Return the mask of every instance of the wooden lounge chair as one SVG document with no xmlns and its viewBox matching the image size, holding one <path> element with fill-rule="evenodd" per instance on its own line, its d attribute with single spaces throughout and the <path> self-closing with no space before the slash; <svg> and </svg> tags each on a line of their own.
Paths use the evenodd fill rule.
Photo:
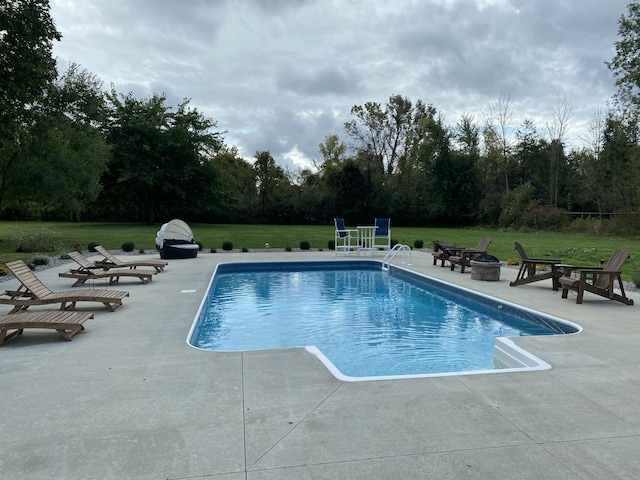
<svg viewBox="0 0 640 480">
<path fill-rule="evenodd" d="M 475 249 L 462 249 L 458 248 L 454 249 L 448 249 L 451 253 L 448 258 L 451 271 L 454 271 L 456 265 L 460 265 L 461 269 L 461 273 L 464 273 L 466 267 L 471 267 L 471 260 L 472 260 L 482 254 L 487 253 L 488 246 L 491 242 L 491 237 L 482 238 Z"/>
<path fill-rule="evenodd" d="M 603 267 L 585 267 L 557 264 L 556 268 L 561 269 L 565 273 L 559 278 L 559 282 L 562 286 L 562 298 L 567 298 L 569 289 L 577 292 L 576 304 L 582 304 L 585 290 L 586 291 L 629 305 L 633 305 L 634 301 L 626 296 L 621 276 L 622 267 L 630 255 L 630 249 L 617 249 L 611 256 Z M 620 293 L 614 291 L 615 279 L 617 282 Z M 579 276 L 574 278 L 571 274 L 575 271 L 579 271 Z"/>
<path fill-rule="evenodd" d="M 68 252 L 68 256 L 78 264 L 80 268 L 72 269 L 68 271 L 59 273 L 59 277 L 66 278 L 72 278 L 76 280 L 72 287 L 75 287 L 83 284 L 90 279 L 92 281 L 106 279 L 109 286 L 119 282 L 120 277 L 130 277 L 137 278 L 143 283 L 149 283 L 157 272 L 155 269 L 141 269 L 113 268 L 106 270 L 92 262 L 78 251 Z"/>
<path fill-rule="evenodd" d="M 5 263 L 7 267 L 20 282 L 21 286 L 15 291 L 6 290 L 0 298 L 0 304 L 13 305 L 13 309 L 8 313 L 14 313 L 28 308 L 33 305 L 61 304 L 60 309 L 74 308 L 77 302 L 96 302 L 103 303 L 108 310 L 112 311 L 122 304 L 122 298 L 129 296 L 129 292 L 123 291 L 100 289 L 91 289 L 55 292 L 49 289 L 29 268 L 22 260 Z"/>
<path fill-rule="evenodd" d="M 554 266 L 560 264 L 561 260 L 557 259 L 531 258 L 527 256 L 522 246 L 518 242 L 514 242 L 515 249 L 517 250 L 521 258 L 521 263 L 519 271 L 515 280 L 509 283 L 512 287 L 526 284 L 548 279 L 552 279 L 552 286 L 554 291 L 558 291 L 559 285 L 557 270 Z M 536 270 L 540 266 L 548 266 L 549 270 L 540 271 Z"/>
<path fill-rule="evenodd" d="M 3 345 L 6 340 L 16 335 L 21 335 L 24 329 L 55 329 L 66 341 L 71 341 L 73 336 L 84 329 L 83 324 L 86 320 L 95 317 L 92 312 L 43 311 L 42 311 L 36 312 L 26 312 L 0 316 L 0 345 Z M 10 329 L 14 331 L 9 333 Z"/>
<path fill-rule="evenodd" d="M 157 272 L 161 272 L 168 264 L 168 262 L 160 260 L 161 261 L 147 260 L 123 261 L 112 254 L 102 246 L 96 246 L 95 250 L 103 256 L 104 260 L 94 262 L 96 265 L 107 270 L 111 268 L 126 268 L 135 269 L 138 267 L 151 267 L 155 268 Z"/>
<path fill-rule="evenodd" d="M 436 266 L 439 259 L 441 262 L 441 267 L 444 267 L 446 262 L 454 250 L 460 250 L 455 245 L 445 242 L 441 242 L 436 239 L 433 243 L 432 255 L 433 257 L 433 265 Z"/>
</svg>

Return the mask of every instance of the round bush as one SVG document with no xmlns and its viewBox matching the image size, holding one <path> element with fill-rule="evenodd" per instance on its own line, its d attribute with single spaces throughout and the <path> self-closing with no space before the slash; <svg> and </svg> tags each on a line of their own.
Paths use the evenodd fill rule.
<svg viewBox="0 0 640 480">
<path fill-rule="evenodd" d="M 225 251 L 230 251 L 233 249 L 233 245 L 232 242 L 228 241 L 224 241 L 222 245 L 222 249 Z"/>
<path fill-rule="evenodd" d="M 101 244 L 94 242 L 89 242 L 87 245 L 88 251 L 91 252 L 96 252 L 95 247 Z"/>
<path fill-rule="evenodd" d="M 34 265 L 48 265 L 50 262 L 50 257 L 45 255 L 36 255 L 31 259 L 30 263 Z"/>
<path fill-rule="evenodd" d="M 424 243 L 423 240 L 415 240 L 414 243 L 414 248 L 417 249 L 421 249 L 424 247 Z"/>
<path fill-rule="evenodd" d="M 307 241 L 301 241 L 300 244 L 300 249 L 303 250 L 309 250 L 310 248 L 310 243 Z"/>
<path fill-rule="evenodd" d="M 125 252 L 130 252 L 134 251 L 135 247 L 135 246 L 134 242 L 125 242 L 121 245 L 121 249 Z"/>
<path fill-rule="evenodd" d="M 327 245 L 329 250 L 335 250 L 335 240 L 329 240 Z"/>
</svg>

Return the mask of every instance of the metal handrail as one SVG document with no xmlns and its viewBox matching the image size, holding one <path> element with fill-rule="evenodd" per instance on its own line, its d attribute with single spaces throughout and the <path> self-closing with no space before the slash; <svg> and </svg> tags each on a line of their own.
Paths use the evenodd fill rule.
<svg viewBox="0 0 640 480">
<path fill-rule="evenodd" d="M 388 271 L 390 265 L 393 260 L 397 254 L 401 251 L 403 252 L 402 264 L 406 264 L 405 258 L 407 250 L 409 253 L 409 261 L 408 265 L 411 265 L 411 249 L 408 245 L 400 244 L 396 244 L 385 256 L 382 261 L 382 270 Z"/>
</svg>

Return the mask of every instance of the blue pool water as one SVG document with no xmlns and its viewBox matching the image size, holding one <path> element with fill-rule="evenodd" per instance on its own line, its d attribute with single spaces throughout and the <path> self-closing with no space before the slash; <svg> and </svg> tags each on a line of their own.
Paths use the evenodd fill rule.
<svg viewBox="0 0 640 480">
<path fill-rule="evenodd" d="M 473 371 L 500 368 L 494 359 L 494 344 L 497 337 L 564 334 L 578 331 L 574 326 L 485 296 L 475 296 L 469 292 L 393 266 L 389 272 L 384 272 L 377 261 L 333 262 L 240 263 L 219 265 L 190 334 L 189 343 L 197 348 L 220 351 L 238 351 L 313 346 L 345 377 L 383 377 Z"/>
</svg>

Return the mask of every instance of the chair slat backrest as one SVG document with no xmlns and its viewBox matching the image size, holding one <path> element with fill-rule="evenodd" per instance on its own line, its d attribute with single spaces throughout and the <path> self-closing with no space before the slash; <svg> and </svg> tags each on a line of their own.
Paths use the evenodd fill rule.
<svg viewBox="0 0 640 480">
<path fill-rule="evenodd" d="M 95 250 L 102 255 L 107 260 L 112 263 L 116 265 L 122 265 L 122 261 L 121 261 L 102 246 L 94 246 Z"/>
<path fill-rule="evenodd" d="M 377 226 L 375 233 L 375 237 L 386 237 L 389 235 L 390 223 L 390 218 L 375 218 L 375 222 L 374 225 Z"/>
<path fill-rule="evenodd" d="M 68 252 L 68 256 L 83 268 L 88 270 L 96 267 L 95 266 L 95 265 L 88 260 L 85 256 L 80 253 L 76 251 Z"/>
<path fill-rule="evenodd" d="M 40 281 L 26 264 L 21 260 L 18 260 L 6 263 L 7 267 L 13 274 L 24 286 L 32 294 L 38 299 L 41 299 L 53 293 L 45 284 Z"/>
<path fill-rule="evenodd" d="M 525 252 L 523 247 L 518 242 L 514 242 L 515 249 L 516 249 L 521 257 L 521 259 L 525 261 L 528 260 L 528 257 Z"/>
<path fill-rule="evenodd" d="M 343 238 L 347 236 L 344 219 L 336 217 L 335 219 L 334 217 L 334 222 L 336 230 L 337 233 L 340 238 Z"/>
<path fill-rule="evenodd" d="M 621 271 L 622 267 L 629 257 L 630 255 L 630 250 L 625 248 L 614 251 L 606 263 L 603 268 L 604 271 Z M 608 288 L 609 282 L 609 276 L 605 275 L 599 275 L 594 285 L 599 288 Z"/>
<path fill-rule="evenodd" d="M 485 238 L 481 239 L 476 249 L 477 252 L 481 252 L 486 253 L 487 250 L 491 242 L 491 237 L 483 237 Z"/>
</svg>

